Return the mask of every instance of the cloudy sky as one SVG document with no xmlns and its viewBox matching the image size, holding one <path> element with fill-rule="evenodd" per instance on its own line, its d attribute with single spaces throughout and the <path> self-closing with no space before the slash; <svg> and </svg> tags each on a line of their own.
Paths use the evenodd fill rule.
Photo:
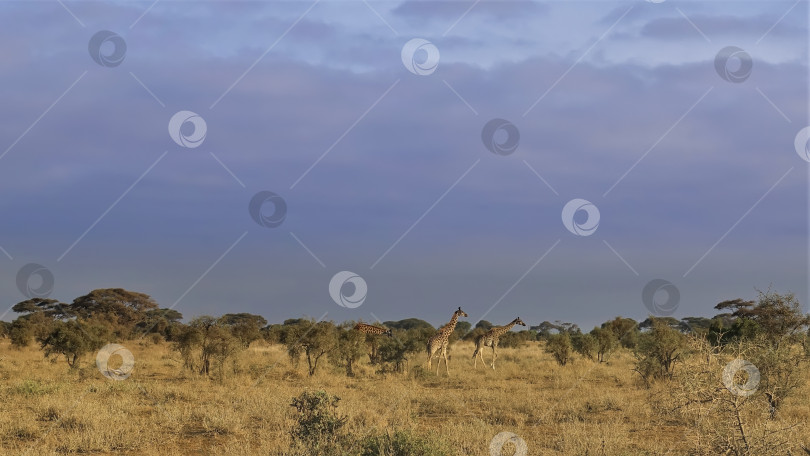
<svg viewBox="0 0 810 456">
<path fill-rule="evenodd" d="M 0 175 L 2 311 L 36 292 L 66 302 L 97 287 L 122 287 L 148 294 L 188 316 L 244 311 L 262 314 L 271 321 L 303 316 L 337 320 L 422 318 L 439 325 L 460 305 L 473 323 L 482 318 L 498 323 L 520 316 L 531 325 L 547 320 L 575 321 L 585 328 L 619 315 L 642 319 L 653 312 L 712 316 L 712 305 L 729 298 L 755 298 L 755 288 L 795 292 L 805 307 L 808 301 L 808 162 L 795 149 L 794 138 L 808 123 L 808 2 L 563 1 L 308 1 L 164 2 L 4 1 L 0 4 Z M 656 279 L 652 301 L 641 299 L 645 285 Z M 178 125 L 171 134 L 170 120 L 180 111 Z M 677 290 L 677 303 L 665 291 Z"/>
</svg>

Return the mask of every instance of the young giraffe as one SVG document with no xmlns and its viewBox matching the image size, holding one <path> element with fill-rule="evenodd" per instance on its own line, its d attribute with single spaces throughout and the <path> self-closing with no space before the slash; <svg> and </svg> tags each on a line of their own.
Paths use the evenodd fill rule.
<svg viewBox="0 0 810 456">
<path fill-rule="evenodd" d="M 510 330 L 517 324 L 524 326 L 527 325 L 519 318 L 517 318 L 505 326 L 495 326 L 485 333 L 476 338 L 476 348 L 473 357 L 475 361 L 474 364 L 474 368 L 477 368 L 477 356 L 481 358 L 482 363 L 485 363 L 482 354 L 482 349 L 486 346 L 492 346 L 492 360 L 491 367 L 495 370 L 496 349 L 498 345 L 499 339 L 504 334 Z"/>
<path fill-rule="evenodd" d="M 439 328 L 438 332 L 429 339 L 427 344 L 428 364 L 428 369 L 431 369 L 431 362 L 434 355 L 437 352 L 441 349 L 441 354 L 444 359 L 447 373 L 449 376 L 449 369 L 447 359 L 447 348 L 450 334 L 454 331 L 457 321 L 460 316 L 469 317 L 460 307 L 454 312 L 450 322 Z M 441 357 L 437 362 L 437 376 L 440 368 Z"/>
</svg>

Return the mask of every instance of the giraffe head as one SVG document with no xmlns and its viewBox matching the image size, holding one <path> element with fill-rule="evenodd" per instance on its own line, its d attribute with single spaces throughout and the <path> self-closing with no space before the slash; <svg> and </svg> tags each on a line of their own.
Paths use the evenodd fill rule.
<svg viewBox="0 0 810 456">
<path fill-rule="evenodd" d="M 384 332 L 384 336 L 385 335 L 389 337 L 393 337 L 393 333 L 391 329 L 389 328 Z"/>
<path fill-rule="evenodd" d="M 527 326 L 526 325 L 519 317 L 512 322 L 515 324 L 523 326 Z"/>
<path fill-rule="evenodd" d="M 454 317 L 456 318 L 461 317 L 468 317 L 468 314 L 465 312 L 459 307 L 458 308 L 454 313 Z"/>
</svg>

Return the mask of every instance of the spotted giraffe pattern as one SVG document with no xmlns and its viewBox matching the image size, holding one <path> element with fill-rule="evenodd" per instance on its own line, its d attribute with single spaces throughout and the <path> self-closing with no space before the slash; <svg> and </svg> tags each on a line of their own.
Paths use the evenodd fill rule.
<svg viewBox="0 0 810 456">
<path fill-rule="evenodd" d="M 380 335 L 385 335 L 389 336 L 389 337 L 393 335 L 391 330 L 387 328 L 371 325 L 360 322 L 355 325 L 354 329 L 360 332 L 365 334 Z"/>
<path fill-rule="evenodd" d="M 447 358 L 447 348 L 450 336 L 454 330 L 459 317 L 469 317 L 460 307 L 454 312 L 450 322 L 439 328 L 438 332 L 429 339 L 427 344 L 428 364 L 428 369 L 431 369 L 431 362 L 434 355 L 441 350 L 441 354 L 444 359 L 447 373 L 449 376 L 449 370 Z M 441 357 L 437 362 L 437 376 L 439 371 L 441 361 Z"/>
<path fill-rule="evenodd" d="M 527 326 L 520 318 L 516 318 L 507 325 L 494 327 L 485 333 L 477 337 L 475 342 L 476 346 L 473 356 L 474 360 L 474 368 L 477 368 L 477 361 L 479 356 L 483 364 L 484 362 L 482 350 L 486 345 L 492 347 L 492 358 L 491 367 L 495 370 L 496 349 L 501 336 L 512 329 L 517 324 L 524 326 Z"/>
</svg>

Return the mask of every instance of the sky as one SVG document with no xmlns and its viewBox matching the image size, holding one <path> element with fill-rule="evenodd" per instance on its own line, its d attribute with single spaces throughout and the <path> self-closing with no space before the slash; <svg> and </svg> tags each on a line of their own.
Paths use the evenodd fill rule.
<svg viewBox="0 0 810 456">
<path fill-rule="evenodd" d="M 519 316 L 531 326 L 546 320 L 573 321 L 586 329 L 619 315 L 642 320 L 649 315 L 712 316 L 717 302 L 735 298 L 755 299 L 757 289 L 793 293 L 808 310 L 808 82 L 808 3 L 804 1 L 396 1 L 160 1 L 154 2 L 0 1 L 0 233 L 1 319 L 15 318 L 6 308 L 35 295 L 67 302 L 96 288 L 119 287 L 148 294 L 187 317 L 249 311 L 279 322 L 287 318 L 380 321 L 417 317 L 441 325 L 459 305 L 473 324 L 482 318 L 501 325 Z"/>
</svg>

